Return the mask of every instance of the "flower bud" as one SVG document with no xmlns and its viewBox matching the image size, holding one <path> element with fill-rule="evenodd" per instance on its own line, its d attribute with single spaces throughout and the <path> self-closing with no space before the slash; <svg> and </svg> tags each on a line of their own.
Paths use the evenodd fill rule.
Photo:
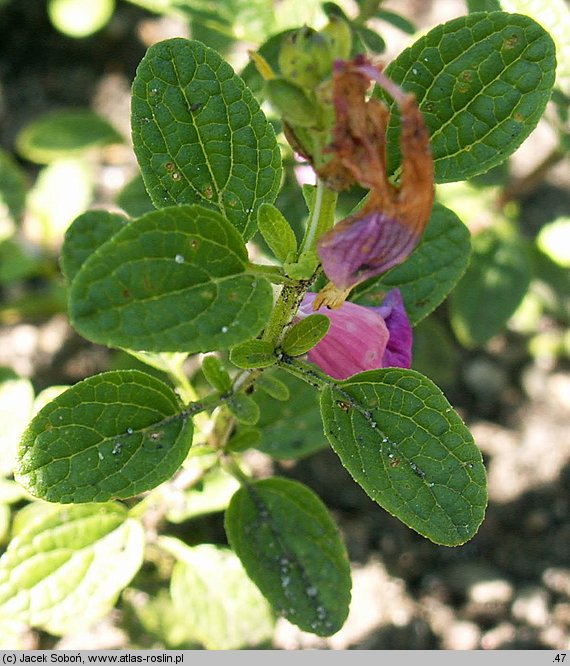
<svg viewBox="0 0 570 666">
<path fill-rule="evenodd" d="M 283 41 L 279 55 L 279 66 L 283 76 L 295 84 L 304 88 L 312 89 L 316 86 L 331 73 L 333 58 L 329 40 L 311 28 L 304 27 L 287 36 Z"/>
</svg>

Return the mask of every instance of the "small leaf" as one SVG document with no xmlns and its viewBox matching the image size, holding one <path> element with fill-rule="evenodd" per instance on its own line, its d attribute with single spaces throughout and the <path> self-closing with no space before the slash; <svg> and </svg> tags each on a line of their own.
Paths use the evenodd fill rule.
<svg viewBox="0 0 570 666">
<path fill-rule="evenodd" d="M 74 157 L 92 148 L 114 143 L 124 143 L 123 138 L 108 122 L 90 110 L 70 110 L 54 112 L 43 116 L 25 127 L 18 135 L 16 139 L 16 146 L 19 153 L 27 159 L 33 162 L 44 164 L 65 158 Z"/>
<path fill-rule="evenodd" d="M 531 276 L 531 270 L 527 248 L 515 229 L 504 223 L 482 231 L 473 238 L 473 252 L 469 268 L 450 297 L 452 327 L 459 340 L 466 346 L 481 345 L 488 341 L 502 328 L 521 302 L 528 289 Z"/>
<path fill-rule="evenodd" d="M 128 584 L 142 564 L 144 544 L 144 533 L 140 524 L 129 517 L 127 510 L 119 504 L 108 504 L 54 507 L 36 513 L 36 518 L 11 541 L 5 554 L 0 559 L 0 618 L 16 619 L 56 635 L 63 635 L 84 629 L 111 609 L 122 589 Z"/>
<path fill-rule="evenodd" d="M 386 44 L 384 39 L 375 31 L 364 26 L 360 26 L 355 29 L 355 33 L 363 43 L 366 49 L 376 54 L 382 54 L 386 49 Z"/>
<path fill-rule="evenodd" d="M 250 448 L 252 448 L 258 445 L 261 439 L 261 432 L 258 428 L 252 427 L 244 427 L 231 437 L 225 449 L 231 452 L 242 452 Z"/>
<path fill-rule="evenodd" d="M 337 529 L 326 508 L 312 490 L 297 482 L 280 478 L 270 478 L 252 483 L 240 489 L 234 496 L 226 513 L 225 527 L 230 544 L 240 559 L 247 573 L 276 610 L 302 629 L 323 636 L 331 635 L 341 628 L 348 613 L 351 585 L 350 570 L 346 552 Z"/>
<path fill-rule="evenodd" d="M 76 384 L 43 408 L 33 419 L 22 437 L 19 452 L 19 464 L 16 477 L 32 494 L 52 502 L 99 502 L 114 498 L 127 498 L 155 487 L 172 476 L 185 459 L 192 442 L 192 421 L 182 413 L 182 407 L 175 393 L 163 382 L 139 370 L 108 372 L 93 376 Z"/>
<path fill-rule="evenodd" d="M 467 268 L 471 250 L 470 233 L 454 212 L 438 203 L 433 206 L 431 218 L 419 245 L 407 260 L 386 273 L 376 280 L 368 282 L 357 293 L 356 302 L 365 305 L 378 306 L 387 291 L 393 288 L 399 288 L 401 292 L 409 319 L 414 326 L 436 308 L 453 289 Z"/>
<path fill-rule="evenodd" d="M 412 35 L 416 32 L 416 28 L 409 20 L 397 13 L 387 10 L 378 10 L 375 14 L 376 17 L 391 24 L 395 27 L 408 34 Z"/>
<path fill-rule="evenodd" d="M 273 375 L 266 373 L 264 373 L 256 380 L 255 387 L 261 389 L 271 397 L 280 401 L 287 401 L 291 395 L 288 387 L 285 383 L 278 379 Z"/>
<path fill-rule="evenodd" d="M 318 342 L 324 338 L 330 326 L 330 320 L 327 316 L 320 314 L 312 314 L 296 323 L 293 327 L 288 330 L 281 344 L 282 351 L 291 356 L 298 356 L 304 354 L 314 347 Z"/>
<path fill-rule="evenodd" d="M 179 561 L 175 564 L 171 581 L 171 595 L 180 615 L 184 617 L 192 636 L 208 650 L 232 650 L 255 647 L 270 641 L 273 633 L 274 619 L 271 609 L 257 588 L 248 577 L 236 555 L 228 549 L 209 544 L 203 544 L 191 548 L 181 543 L 177 547 Z M 167 539 L 161 538 L 161 545 L 165 543 Z"/>
<path fill-rule="evenodd" d="M 554 44 L 548 33 L 529 17 L 501 12 L 481 12 L 457 18 L 434 28 L 399 55 L 387 68 L 386 74 L 407 91 L 415 94 L 430 134 L 436 182 L 441 183 L 466 179 L 485 172 L 506 160 L 520 145 L 536 126 L 550 97 L 554 81 L 556 61 Z M 398 139 L 400 118 L 394 107 L 387 135 L 390 169 L 394 170 L 399 160 Z"/>
<path fill-rule="evenodd" d="M 202 352 L 224 349 L 257 335 L 265 325 L 273 304 L 271 284 L 266 280 L 246 273 L 247 251 L 240 236 L 230 224 L 216 212 L 195 205 L 174 207 L 154 211 L 126 225 L 87 259 L 72 283 L 69 292 L 69 309 L 71 322 L 81 334 L 94 342 L 136 350 Z"/>
<path fill-rule="evenodd" d="M 295 235 L 290 225 L 278 209 L 274 206 L 270 204 L 265 203 L 260 206 L 258 213 L 258 224 L 259 230 L 267 244 L 277 259 L 282 262 L 291 261 L 294 257 L 297 250 L 297 243 Z"/>
<path fill-rule="evenodd" d="M 449 546 L 462 544 L 474 535 L 483 519 L 487 500 L 485 474 L 481 454 L 468 430 L 437 387 L 427 378 L 412 370 L 389 368 L 359 373 L 345 381 L 330 384 L 321 392 L 321 408 L 325 432 L 333 448 L 354 479 L 372 499 L 405 524 L 436 543 Z"/>
<path fill-rule="evenodd" d="M 150 47 L 137 70 L 132 93 L 132 127 L 134 148 L 148 192 L 155 206 L 160 207 L 186 203 L 198 203 L 215 209 L 231 222 L 247 241 L 254 234 L 258 207 L 265 201 L 273 203 L 279 189 L 281 177 L 281 157 L 273 130 L 250 91 L 227 63 L 212 49 L 199 42 L 176 38 L 163 41 Z"/>
<path fill-rule="evenodd" d="M 65 234 L 61 257 L 61 268 L 68 282 L 72 281 L 84 263 L 95 250 L 108 240 L 117 232 L 125 226 L 128 220 L 121 215 L 102 210 L 92 210 L 84 213 L 75 219 Z"/>
<path fill-rule="evenodd" d="M 240 423 L 247 425 L 254 425 L 258 422 L 260 415 L 260 411 L 256 402 L 250 397 L 242 393 L 236 393 L 226 403 L 231 411 Z"/>
<path fill-rule="evenodd" d="M 277 361 L 273 344 L 265 340 L 253 339 L 242 343 L 232 348 L 230 352 L 230 361 L 239 368 L 261 368 L 270 366 L 276 363 Z"/>
<path fill-rule="evenodd" d="M 299 459 L 306 457 L 328 446 L 323 431 L 319 408 L 318 395 L 313 387 L 287 373 L 270 371 L 264 373 L 260 379 L 278 377 L 280 383 L 284 384 L 289 393 L 290 397 L 284 400 L 281 396 L 275 399 L 259 391 L 254 392 L 254 398 L 259 406 L 261 414 L 258 424 L 262 435 L 261 442 L 256 448 L 278 460 Z"/>
<path fill-rule="evenodd" d="M 211 386 L 222 393 L 225 393 L 231 389 L 232 383 L 230 376 L 223 366 L 219 358 L 213 355 L 208 355 L 202 361 L 202 371 L 206 379 Z"/>
</svg>

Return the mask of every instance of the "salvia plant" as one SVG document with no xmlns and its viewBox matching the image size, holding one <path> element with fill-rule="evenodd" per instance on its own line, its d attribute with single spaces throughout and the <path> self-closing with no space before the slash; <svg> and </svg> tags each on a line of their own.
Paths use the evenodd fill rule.
<svg viewBox="0 0 570 666">
<path fill-rule="evenodd" d="M 456 214 L 434 199 L 436 184 L 469 179 L 504 162 L 536 126 L 550 97 L 556 74 L 555 46 L 549 33 L 529 16 L 497 10 L 474 12 L 433 28 L 386 65 L 367 49 L 375 33 L 327 2 L 328 23 L 319 31 L 306 26 L 275 35 L 251 54 L 251 61 L 240 77 L 216 51 L 201 42 L 176 37 L 151 46 L 140 63 L 132 87 L 132 139 L 152 210 L 135 218 L 95 209 L 78 216 L 66 233 L 61 258 L 71 324 L 85 339 L 133 354 L 148 370 L 114 370 L 91 376 L 60 393 L 35 415 L 20 440 L 15 480 L 41 501 L 30 505 L 0 563 L 0 614 L 58 634 L 106 614 L 150 554 L 165 552 L 176 561 L 172 576 L 172 600 L 189 615 L 196 638 L 208 647 L 240 646 L 240 607 L 247 607 L 248 639 L 253 645 L 277 613 L 306 631 L 325 637 L 339 631 L 347 616 L 351 593 L 350 567 L 344 543 L 325 505 L 309 487 L 284 477 L 259 478 L 248 470 L 247 451 L 256 447 L 278 459 L 304 457 L 328 443 L 356 483 L 383 509 L 435 544 L 458 546 L 473 538 L 483 520 L 487 501 L 485 472 L 480 451 L 462 420 L 433 381 L 411 368 L 413 328 L 446 298 L 466 270 L 471 253 L 470 233 Z M 205 544 L 191 547 L 159 533 L 163 520 L 178 510 L 172 496 L 198 503 L 207 487 L 218 488 L 216 510 L 224 510 L 228 549 Z M 282 185 L 282 156 L 285 140 L 298 161 L 312 167 L 315 185 L 304 185 L 302 193 L 309 218 L 300 234 L 298 220 L 287 219 L 275 204 Z M 220 606 L 228 620 L 222 639 L 212 640 L 207 618 Z M 339 193 L 356 188 L 363 198 L 350 212 L 337 213 Z M 305 439 L 298 433 L 318 403 L 324 436 L 312 422 Z M 259 262 L 252 239 L 273 258 Z M 226 590 L 222 600 L 213 591 L 213 579 Z M 280 117 L 270 123 L 264 109 Z"/>
</svg>

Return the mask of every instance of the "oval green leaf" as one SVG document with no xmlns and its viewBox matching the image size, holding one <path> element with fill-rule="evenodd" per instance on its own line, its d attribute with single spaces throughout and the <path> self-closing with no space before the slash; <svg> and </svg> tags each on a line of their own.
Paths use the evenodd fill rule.
<svg viewBox="0 0 570 666">
<path fill-rule="evenodd" d="M 469 231 L 454 212 L 437 202 L 433 208 L 430 220 L 420 243 L 408 259 L 383 275 L 380 279 L 366 283 L 357 296 L 356 302 L 366 305 L 378 306 L 388 289 L 399 288 L 411 323 L 413 327 L 434 310 L 453 289 L 464 273 L 468 265 L 471 249 L 470 235 Z"/>
<path fill-rule="evenodd" d="M 264 203 L 259 208 L 257 221 L 260 233 L 276 258 L 283 263 L 294 260 L 295 254 L 297 250 L 297 243 L 295 235 L 292 228 L 283 215 L 276 207 L 268 203 Z"/>
<path fill-rule="evenodd" d="M 123 137 L 105 120 L 90 110 L 69 110 L 50 113 L 36 120 L 24 128 L 16 138 L 16 146 L 19 153 L 28 160 L 38 163 L 45 164 L 58 160 L 78 155 L 92 148 L 114 143 L 124 143 Z"/>
<path fill-rule="evenodd" d="M 227 63 L 212 49 L 199 42 L 176 38 L 157 43 L 150 48 L 138 67 L 132 90 L 132 128 L 134 148 L 148 192 L 155 206 L 160 207 L 186 203 L 200 203 L 221 212 L 248 241 L 255 231 L 257 209 L 264 201 L 273 202 L 277 195 L 281 178 L 281 158 L 273 130 L 250 91 Z"/>
<path fill-rule="evenodd" d="M 138 370 L 105 372 L 75 384 L 47 405 L 35 416 L 22 436 L 16 479 L 34 495 L 51 502 L 100 502 L 115 498 L 127 498 L 155 487 L 171 477 L 185 459 L 192 442 L 192 421 L 182 413 L 182 405 L 174 392 L 163 382 Z"/>
<path fill-rule="evenodd" d="M 209 544 L 203 544 L 190 548 L 181 542 L 177 548 L 179 560 L 174 567 L 171 582 L 171 593 L 175 606 L 188 624 L 191 633 L 207 650 L 234 650 L 258 646 L 269 642 L 273 634 L 274 616 L 268 603 L 248 577 L 236 555 L 228 549 Z"/>
<path fill-rule="evenodd" d="M 108 240 L 127 223 L 127 219 L 121 215 L 103 210 L 92 210 L 84 213 L 75 219 L 65 234 L 60 261 L 63 274 L 68 282 L 72 281 L 79 270 L 92 253 Z"/>
<path fill-rule="evenodd" d="M 228 373 L 219 358 L 213 355 L 209 355 L 204 358 L 202 362 L 202 371 L 206 379 L 211 386 L 222 393 L 225 393 L 231 389 L 232 381 Z"/>
<path fill-rule="evenodd" d="M 325 388 L 321 395 L 321 408 L 325 432 L 332 446 L 346 468 L 372 499 L 405 524 L 436 543 L 449 546 L 462 544 L 474 535 L 483 519 L 487 500 L 485 471 L 481 454 L 467 428 L 434 383 L 416 371 L 390 368 L 365 372 Z"/>
<path fill-rule="evenodd" d="M 296 323 L 293 327 L 288 330 L 281 344 L 282 350 L 288 355 L 293 357 L 304 354 L 314 347 L 318 342 L 324 338 L 330 326 L 330 320 L 326 315 L 320 314 L 312 314 Z"/>
<path fill-rule="evenodd" d="M 273 344 L 265 340 L 257 339 L 248 340 L 233 348 L 230 352 L 230 359 L 233 364 L 240 368 L 248 369 L 249 368 L 261 368 L 270 366 L 276 363 L 277 361 Z"/>
<path fill-rule="evenodd" d="M 10 543 L 0 562 L 0 619 L 10 618 L 45 630 L 57 636 L 81 630 L 110 611 L 120 592 L 131 580 L 142 564 L 144 547 L 144 531 L 138 522 L 129 518 L 126 508 L 114 503 L 109 504 L 54 507 L 41 507 L 34 519 Z"/>
<path fill-rule="evenodd" d="M 256 402 L 250 397 L 242 393 L 236 393 L 227 400 L 227 406 L 239 422 L 245 425 L 254 425 L 258 422 L 260 415 L 260 410 Z"/>
<path fill-rule="evenodd" d="M 530 17 L 502 12 L 480 12 L 457 18 L 434 28 L 398 56 L 387 68 L 386 74 L 407 91 L 415 94 L 430 133 L 436 183 L 463 180 L 484 172 L 501 163 L 516 150 L 537 124 L 551 95 L 556 69 L 555 48 L 551 36 Z M 399 115 L 394 108 L 388 133 L 390 171 L 394 170 L 399 160 L 398 152 Z"/>
<path fill-rule="evenodd" d="M 225 526 L 228 539 L 250 577 L 276 610 L 302 629 L 323 636 L 331 635 L 341 628 L 348 614 L 351 586 L 350 569 L 346 551 L 337 528 L 323 503 L 309 488 L 298 482 L 276 477 L 255 482 L 241 489 L 234 495 L 226 512 Z"/>
<path fill-rule="evenodd" d="M 89 340 L 107 345 L 147 351 L 181 351 L 192 353 L 224 349 L 257 335 L 266 324 L 273 302 L 271 285 L 266 279 L 246 273 L 247 253 L 242 239 L 230 223 L 214 211 L 193 204 L 154 211 L 128 224 L 90 256 L 72 282 L 69 292 L 69 311 L 72 325 Z"/>
</svg>

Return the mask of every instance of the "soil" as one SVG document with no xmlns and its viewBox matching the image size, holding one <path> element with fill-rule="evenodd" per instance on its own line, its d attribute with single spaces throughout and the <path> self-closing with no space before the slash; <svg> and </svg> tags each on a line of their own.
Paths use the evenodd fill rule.
<svg viewBox="0 0 570 666">
<path fill-rule="evenodd" d="M 353 601 L 349 618 L 341 631 L 326 640 L 302 632 L 282 619 L 278 623 L 273 646 L 278 649 L 322 648 L 333 649 L 570 649 L 570 370 L 562 361 L 529 356 L 524 338 L 505 333 L 484 350 L 460 351 L 447 394 L 467 423 L 483 453 L 488 473 L 490 499 L 486 518 L 477 536 L 461 548 L 438 547 L 414 533 L 374 504 L 350 478 L 333 453 L 325 450 L 299 463 L 273 463 L 259 453 L 252 460 L 260 469 L 300 479 L 312 487 L 330 508 L 343 533 L 353 567 Z M 149 40 L 180 33 L 181 26 L 120 3 L 111 24 L 96 37 L 77 41 L 62 36 L 50 26 L 41 0 L 9 3 L 0 13 L 0 144 L 11 151 L 17 131 L 43 112 L 62 107 L 92 105 L 128 136 L 128 86 Z M 37 391 L 53 384 L 70 383 L 111 366 L 111 352 L 83 341 L 72 332 L 64 315 L 58 314 L 46 319 L 5 324 L 0 330 L 0 362 L 31 378 Z M 553 207 L 569 214 L 570 188 L 559 173 L 527 194 L 520 204 L 533 212 L 530 228 Z M 90 649 L 124 647 L 126 638 L 113 615 L 80 636 L 69 636 L 54 644 L 58 647 Z M 99 165 L 102 174 L 119 169 L 125 182 L 135 169 L 132 155 L 121 155 L 118 161 L 105 157 Z M 438 19 L 432 2 L 420 2 L 413 18 L 432 26 Z M 112 179 L 102 178 L 98 193 L 99 203 L 111 201 L 118 187 Z M 45 638 L 30 636 L 30 646 L 44 645 Z M 464 12 L 462 3 L 450 2 L 454 9 L 455 15 Z M 38 168 L 23 162 L 32 179 Z M 388 5 L 399 11 L 408 3 L 393 2 Z M 213 519 L 212 533 L 220 532 L 220 523 Z"/>
</svg>

